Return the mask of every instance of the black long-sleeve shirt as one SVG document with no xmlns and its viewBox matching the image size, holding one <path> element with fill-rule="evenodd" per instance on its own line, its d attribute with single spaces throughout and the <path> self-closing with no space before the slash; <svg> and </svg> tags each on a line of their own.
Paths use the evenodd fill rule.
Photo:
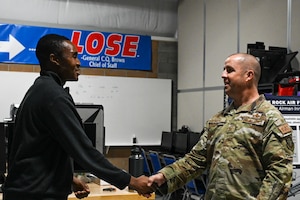
<svg viewBox="0 0 300 200">
<path fill-rule="evenodd" d="M 71 190 L 71 186 L 73 174 L 71 157 L 84 168 L 88 170 L 100 178 L 122 189 L 128 185 L 130 180 L 130 175 L 122 170 L 114 166 L 98 151 L 93 146 L 91 142 L 85 134 L 80 117 L 76 110 L 74 102 L 71 96 L 63 89 L 63 85 L 59 77 L 54 72 L 41 72 L 41 76 L 37 78 L 32 86 L 27 92 L 18 109 L 15 125 L 15 129 L 11 146 L 8 175 L 3 188 L 6 200 L 15 200 L 19 197 L 27 199 L 32 199 L 36 198 L 41 199 L 51 198 L 56 199 L 66 199 Z"/>
</svg>

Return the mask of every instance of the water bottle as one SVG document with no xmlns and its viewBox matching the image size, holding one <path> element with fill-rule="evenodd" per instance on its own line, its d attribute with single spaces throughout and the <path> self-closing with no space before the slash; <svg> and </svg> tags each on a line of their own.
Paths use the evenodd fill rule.
<svg viewBox="0 0 300 200">
<path fill-rule="evenodd" d="M 132 176 L 137 177 L 143 175 L 143 159 L 144 159 L 141 153 L 141 149 L 140 147 L 136 145 L 136 139 L 134 136 L 133 140 L 133 144 L 134 144 L 131 150 L 131 154 L 129 158 L 129 172 Z"/>
</svg>

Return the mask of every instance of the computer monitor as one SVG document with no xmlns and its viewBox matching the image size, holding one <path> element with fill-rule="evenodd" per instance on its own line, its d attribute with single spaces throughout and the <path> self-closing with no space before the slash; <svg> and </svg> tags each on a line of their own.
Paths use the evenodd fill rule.
<svg viewBox="0 0 300 200">
<path fill-rule="evenodd" d="M 265 49 L 265 47 L 264 42 L 257 42 L 253 44 L 247 44 L 247 53 L 251 53 L 249 52 L 253 49 Z"/>
<path fill-rule="evenodd" d="M 5 125 L 4 123 L 0 123 L 0 184 L 3 184 L 4 182 L 6 170 L 6 150 L 5 133 Z"/>
<path fill-rule="evenodd" d="M 99 152 L 104 153 L 105 151 L 105 134 L 104 119 L 104 115 L 103 106 L 101 105 L 78 104 L 74 106 L 76 107 L 76 109 L 80 116 L 81 117 L 85 132 L 88 137 L 91 141 L 93 145 Z M 88 172 L 87 170 L 82 168 L 81 166 L 74 162 L 74 172 Z"/>
<path fill-rule="evenodd" d="M 298 53 L 298 51 L 294 51 L 296 52 L 293 52 L 286 54 L 284 64 L 280 71 L 279 70 L 278 74 L 281 74 L 292 71 L 291 61 L 295 58 Z"/>
<path fill-rule="evenodd" d="M 183 154 L 187 153 L 188 136 L 188 133 L 182 132 L 175 132 L 174 139 L 174 143 L 173 147 L 174 149 L 174 153 L 177 154 L 183 155 Z"/>
<path fill-rule="evenodd" d="M 7 169 L 9 168 L 10 164 L 10 159 L 11 145 L 14 132 L 15 126 L 15 122 L 13 121 L 8 121 L 4 122 L 4 133 L 7 140 L 6 143 L 7 143 L 6 146 L 6 153 L 7 165 Z"/>
<path fill-rule="evenodd" d="M 289 61 L 285 59 L 287 54 L 286 54 L 281 50 L 271 50 L 255 49 L 251 49 L 250 54 L 254 56 L 258 59 L 261 66 L 261 77 L 259 81 L 259 84 L 265 84 L 274 83 L 278 74 L 278 73 L 283 71 L 287 72 L 293 70 L 289 66 Z"/>
<path fill-rule="evenodd" d="M 189 152 L 198 142 L 200 138 L 201 134 L 202 133 L 194 132 L 189 132 L 188 135 L 188 142 L 187 151 Z"/>
<path fill-rule="evenodd" d="M 95 143 L 97 150 L 101 152 L 102 153 L 104 153 L 104 149 L 105 147 L 104 143 L 105 139 L 104 116 L 103 106 L 102 105 L 98 105 L 90 104 L 92 105 L 86 104 L 79 104 L 75 105 L 76 109 L 80 116 L 83 124 L 94 123 L 96 126 L 96 132 Z"/>
<path fill-rule="evenodd" d="M 269 50 L 281 52 L 284 54 L 287 54 L 288 52 L 287 48 L 283 47 L 271 46 L 269 46 Z"/>
<path fill-rule="evenodd" d="M 161 140 L 161 144 L 160 151 L 168 153 L 172 153 L 173 149 L 172 146 L 173 148 L 173 137 L 174 133 L 172 132 L 162 131 Z"/>
</svg>

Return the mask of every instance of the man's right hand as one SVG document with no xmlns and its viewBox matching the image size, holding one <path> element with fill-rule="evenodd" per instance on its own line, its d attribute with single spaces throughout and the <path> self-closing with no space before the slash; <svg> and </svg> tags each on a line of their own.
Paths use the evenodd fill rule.
<svg viewBox="0 0 300 200">
<path fill-rule="evenodd" d="M 152 185 L 148 186 L 149 181 L 147 176 L 141 175 L 143 176 L 141 176 L 137 178 L 132 176 L 130 180 L 129 187 L 137 191 L 139 194 L 144 196 L 148 198 L 151 196 L 151 192 L 152 194 L 155 190 L 156 189 L 150 186 Z"/>
<path fill-rule="evenodd" d="M 158 185 L 156 186 L 160 186 L 166 182 L 166 180 L 163 174 L 161 173 L 157 173 L 157 174 L 150 176 L 148 180 L 148 186 L 150 187 L 156 184 Z"/>
</svg>

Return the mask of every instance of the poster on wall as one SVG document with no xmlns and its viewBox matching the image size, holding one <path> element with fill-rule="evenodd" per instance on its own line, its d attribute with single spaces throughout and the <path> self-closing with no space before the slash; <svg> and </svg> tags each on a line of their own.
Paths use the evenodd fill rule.
<svg viewBox="0 0 300 200">
<path fill-rule="evenodd" d="M 30 64 L 38 64 L 35 54 L 36 45 L 39 39 L 46 34 L 57 34 L 65 36 L 71 40 L 77 47 L 78 51 L 78 56 L 82 67 L 118 69 L 140 70 L 151 71 L 151 37 L 149 36 L 127 34 L 113 33 L 94 31 L 78 30 L 55 28 L 9 24 L 0 24 L 0 62 L 3 63 Z"/>
<path fill-rule="evenodd" d="M 293 130 L 294 153 L 293 160 L 293 164 L 298 168 L 300 168 L 300 148 L 299 143 L 300 145 L 300 97 L 298 96 L 278 96 L 266 95 L 266 99 L 280 111 L 283 115 L 285 119 L 290 126 Z"/>
</svg>

